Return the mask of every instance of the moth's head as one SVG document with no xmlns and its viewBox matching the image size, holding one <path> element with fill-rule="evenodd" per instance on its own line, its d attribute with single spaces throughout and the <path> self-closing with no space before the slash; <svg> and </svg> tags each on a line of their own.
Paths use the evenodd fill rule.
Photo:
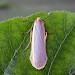
<svg viewBox="0 0 75 75">
<path fill-rule="evenodd" d="M 44 25 L 44 21 L 39 17 L 37 17 L 34 23 L 35 26 L 41 26 L 39 25 L 43 26 Z"/>
<path fill-rule="evenodd" d="M 37 17 L 35 21 L 37 22 L 41 22 L 40 23 L 44 21 L 39 17 Z"/>
</svg>

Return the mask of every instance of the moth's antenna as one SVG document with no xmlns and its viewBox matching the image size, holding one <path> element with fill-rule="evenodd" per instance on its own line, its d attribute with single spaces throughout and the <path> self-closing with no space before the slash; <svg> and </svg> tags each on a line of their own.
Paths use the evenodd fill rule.
<svg viewBox="0 0 75 75">
<path fill-rule="evenodd" d="M 34 25 L 31 26 L 31 27 L 25 34 L 29 33 L 32 29 Z M 24 50 L 24 52 L 27 48 L 28 50 L 28 46 L 29 47 L 31 42 L 30 41 Z"/>
<path fill-rule="evenodd" d="M 21 22 L 29 22 L 33 23 L 35 21 L 33 20 L 25 20 Z"/>
<path fill-rule="evenodd" d="M 25 49 L 24 50 L 24 51 L 27 50 L 30 45 L 30 42 L 29 42 Z"/>
<path fill-rule="evenodd" d="M 51 17 L 52 12 L 50 13 L 49 14 L 49 15 L 42 20 L 45 21 L 50 15 Z"/>
</svg>

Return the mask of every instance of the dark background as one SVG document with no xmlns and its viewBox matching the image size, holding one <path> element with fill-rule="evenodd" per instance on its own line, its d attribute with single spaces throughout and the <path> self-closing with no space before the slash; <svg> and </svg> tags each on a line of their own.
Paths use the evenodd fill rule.
<svg viewBox="0 0 75 75">
<path fill-rule="evenodd" d="M 28 16 L 32 14 L 40 11 L 47 12 L 47 13 L 53 11 L 64 11 L 75 12 L 75 0 L 0 0 L 0 21 L 6 20 L 11 18 L 19 16 L 19 17 L 23 17 Z"/>
</svg>

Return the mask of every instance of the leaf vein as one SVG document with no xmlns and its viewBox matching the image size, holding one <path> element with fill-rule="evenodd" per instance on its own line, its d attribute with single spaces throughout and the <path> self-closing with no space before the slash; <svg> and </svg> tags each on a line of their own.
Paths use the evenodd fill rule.
<svg viewBox="0 0 75 75">
<path fill-rule="evenodd" d="M 48 71 L 48 75 L 49 75 L 53 64 L 55 59 L 57 56 L 59 52 L 61 47 L 65 41 L 66 39 L 72 31 L 74 27 L 74 25 L 73 25 L 70 30 L 66 35 L 60 45 L 55 55 L 54 56 L 54 57 L 51 63 Z"/>
</svg>

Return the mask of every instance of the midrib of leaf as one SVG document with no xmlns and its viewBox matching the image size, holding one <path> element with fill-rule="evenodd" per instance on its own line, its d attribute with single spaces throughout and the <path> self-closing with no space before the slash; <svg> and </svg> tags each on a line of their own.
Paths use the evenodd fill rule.
<svg viewBox="0 0 75 75">
<path fill-rule="evenodd" d="M 4 71 L 4 74 L 2 75 L 6 75 L 6 72 L 7 74 L 9 67 L 10 69 L 10 65 L 11 65 L 13 60 L 17 53 L 20 49 L 24 42 L 27 36 L 30 31 L 31 30 L 29 30 L 24 37 L 24 38 L 17 50 L 16 49 L 10 61 L 9 62 L 8 66 L 7 67 Z"/>
<path fill-rule="evenodd" d="M 52 67 L 53 64 L 59 52 L 60 51 L 63 44 L 72 31 L 75 26 L 75 25 L 72 25 L 72 26 L 69 32 L 67 33 L 62 41 L 59 46 L 56 53 L 55 54 L 51 63 L 49 68 L 48 73 L 47 75 L 49 75 L 51 71 Z"/>
</svg>

